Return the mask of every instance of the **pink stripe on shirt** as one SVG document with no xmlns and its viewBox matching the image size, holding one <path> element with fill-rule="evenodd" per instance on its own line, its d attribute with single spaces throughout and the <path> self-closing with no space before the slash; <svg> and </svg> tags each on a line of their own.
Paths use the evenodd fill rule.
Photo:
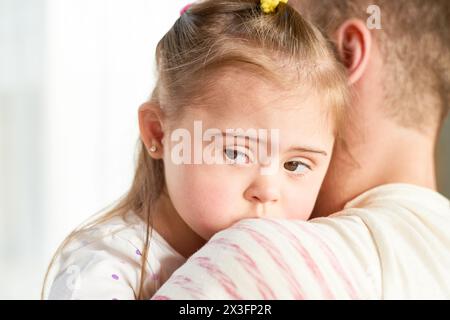
<svg viewBox="0 0 450 320">
<path fill-rule="evenodd" d="M 232 299 L 237 300 L 242 300 L 243 298 L 237 293 L 236 286 L 231 278 L 230 278 L 224 273 L 220 269 L 217 265 L 211 262 L 210 258 L 206 257 L 197 257 L 193 260 L 196 262 L 209 273 L 210 276 L 217 280 L 224 290 L 230 295 Z"/>
<path fill-rule="evenodd" d="M 289 266 L 280 255 L 280 251 L 271 243 L 269 239 L 260 233 L 246 226 L 242 225 L 236 225 L 233 229 L 242 230 L 248 232 L 250 236 L 254 239 L 256 243 L 262 247 L 270 256 L 275 263 L 280 267 L 282 276 L 285 277 L 289 286 L 294 299 L 299 300 L 303 300 L 305 298 L 302 292 L 301 285 L 298 283 L 293 275 L 293 271 L 291 270 Z M 285 236 L 285 234 L 282 235 Z"/>
<path fill-rule="evenodd" d="M 299 238 L 288 229 L 284 226 L 278 222 L 273 220 L 266 220 L 273 225 L 284 235 L 286 235 L 291 244 L 297 251 L 301 256 L 303 260 L 311 272 L 314 276 L 316 281 L 321 288 L 323 295 L 325 299 L 335 299 L 323 276 L 319 268 L 309 253 L 302 244 Z"/>
<path fill-rule="evenodd" d="M 351 299 L 357 299 L 357 295 L 356 291 L 351 282 L 344 269 L 339 262 L 339 261 L 332 251 L 319 235 L 313 232 L 308 227 L 304 226 L 304 222 L 295 221 L 295 224 L 301 231 L 311 236 L 316 239 L 318 244 L 330 262 L 331 265 L 335 270 L 338 276 L 340 276 L 344 283 L 347 289 L 347 291 Z"/>
<path fill-rule="evenodd" d="M 223 238 L 219 238 L 211 241 L 208 243 L 214 245 L 218 245 L 222 247 L 235 253 L 234 257 L 246 271 L 255 283 L 262 298 L 266 300 L 275 300 L 276 296 L 270 287 L 266 282 L 263 277 L 257 265 L 251 257 L 237 244 L 231 242 L 227 239 Z"/>
</svg>

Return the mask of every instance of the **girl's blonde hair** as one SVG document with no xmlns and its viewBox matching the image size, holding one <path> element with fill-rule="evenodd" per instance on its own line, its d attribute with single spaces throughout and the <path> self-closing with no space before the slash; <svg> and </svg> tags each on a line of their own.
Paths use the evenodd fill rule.
<svg viewBox="0 0 450 320">
<path fill-rule="evenodd" d="M 158 76 L 150 101 L 160 106 L 165 116 L 174 119 L 182 114 L 183 106 L 195 104 L 208 86 L 213 86 L 214 82 L 210 75 L 220 67 L 239 64 L 249 66 L 257 72 L 288 85 L 304 85 L 320 94 L 333 117 L 337 136 L 342 121 L 343 109 L 347 103 L 347 90 L 345 69 L 338 61 L 331 43 L 311 24 L 289 5 L 281 3 L 273 14 L 266 14 L 262 12 L 259 1 L 253 0 L 207 0 L 195 3 L 181 16 L 159 42 L 156 51 L 156 57 Z M 157 200 L 165 190 L 164 166 L 162 160 L 156 160 L 150 157 L 143 143 L 139 138 L 139 154 L 134 179 L 130 189 L 118 202 L 114 207 L 95 220 L 76 229 L 62 243 L 52 259 L 45 278 L 42 293 L 43 299 L 49 272 L 57 257 L 69 242 L 86 229 L 116 216 L 123 216 L 130 211 L 138 214 L 146 224 L 146 235 L 142 255 L 140 286 L 136 298 L 143 299 L 143 286 L 152 227 L 152 212 Z M 295 81 L 289 75 L 296 76 Z M 285 70 L 293 70 L 289 74 Z"/>
</svg>

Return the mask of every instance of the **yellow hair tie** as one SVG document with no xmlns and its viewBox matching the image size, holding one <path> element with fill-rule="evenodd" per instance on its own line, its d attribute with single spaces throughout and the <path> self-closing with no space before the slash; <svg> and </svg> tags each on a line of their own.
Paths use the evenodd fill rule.
<svg viewBox="0 0 450 320">
<path fill-rule="evenodd" d="M 289 1 L 287 0 L 261 0 L 260 3 L 261 3 L 260 5 L 263 12 L 267 14 L 269 13 L 273 13 L 280 3 L 285 3 L 285 4 Z"/>
</svg>

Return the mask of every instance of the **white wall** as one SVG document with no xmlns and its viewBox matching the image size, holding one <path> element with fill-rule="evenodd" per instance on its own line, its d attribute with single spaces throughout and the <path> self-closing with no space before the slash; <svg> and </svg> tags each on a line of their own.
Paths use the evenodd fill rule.
<svg viewBox="0 0 450 320">
<path fill-rule="evenodd" d="M 46 222 L 42 205 L 45 192 L 42 187 L 44 176 L 42 169 L 43 124 L 42 119 L 44 87 L 42 79 L 45 72 L 44 60 L 45 56 L 45 29 L 45 4 L 43 0 L 32 1 L 0 0 L 0 7 L 0 298 L 31 297 L 30 291 L 37 292 L 37 271 L 42 272 L 42 262 L 36 263 L 42 254 L 43 230 Z"/>
<path fill-rule="evenodd" d="M 133 172 L 135 147 L 138 135 L 137 122 L 137 108 L 149 97 L 154 81 L 154 52 L 157 42 L 175 21 L 186 2 L 181 0 L 159 2 L 142 0 L 0 0 L 0 249 L 0 298 L 38 298 L 43 275 L 51 255 L 65 235 L 82 221 L 118 198 L 129 186 Z"/>
</svg>

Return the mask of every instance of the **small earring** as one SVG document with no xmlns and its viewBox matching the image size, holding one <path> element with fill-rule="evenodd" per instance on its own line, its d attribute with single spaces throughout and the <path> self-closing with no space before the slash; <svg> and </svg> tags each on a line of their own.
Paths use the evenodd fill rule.
<svg viewBox="0 0 450 320">
<path fill-rule="evenodd" d="M 156 153 L 157 149 L 156 145 L 154 145 L 150 148 L 150 152 L 154 153 L 155 151 Z"/>
</svg>

